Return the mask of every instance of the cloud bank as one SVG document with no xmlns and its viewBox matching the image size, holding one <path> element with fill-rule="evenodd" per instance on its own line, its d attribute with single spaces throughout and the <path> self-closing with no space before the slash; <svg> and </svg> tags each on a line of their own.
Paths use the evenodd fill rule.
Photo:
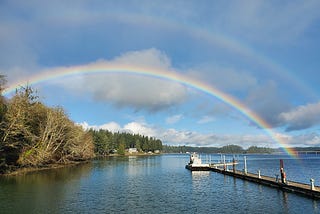
<svg viewBox="0 0 320 214">
<path fill-rule="evenodd" d="M 244 148 L 247 148 L 253 146 L 277 148 L 282 146 L 273 141 L 270 136 L 261 134 L 213 134 L 215 133 L 206 134 L 193 131 L 183 130 L 179 130 L 172 128 L 168 129 L 146 123 L 147 122 L 141 122 L 133 121 L 135 122 L 130 122 L 122 126 L 115 122 L 111 122 L 101 125 L 90 125 L 86 122 L 79 124 L 85 129 L 89 129 L 91 128 L 97 130 L 101 129 L 108 130 L 112 132 L 125 132 L 129 133 L 155 137 L 162 140 L 163 144 L 179 146 L 180 145 L 214 147 L 221 147 L 227 145 L 238 145 Z M 313 132 L 292 136 L 279 133 L 277 135 L 286 145 L 291 147 L 312 146 L 320 146 L 320 134 Z"/>
<path fill-rule="evenodd" d="M 181 84 L 171 81 L 167 81 L 157 78 L 140 75 L 128 74 L 101 74 L 84 75 L 80 81 L 74 81 L 73 79 L 69 81 L 61 81 L 62 86 L 71 90 L 79 95 L 85 94 L 89 92 L 95 101 L 110 103 L 121 108 L 128 107 L 132 108 L 136 111 L 145 110 L 150 112 L 154 112 L 164 110 L 180 104 L 186 101 L 187 97 L 187 88 Z M 127 52 L 111 60 L 99 60 L 86 66 L 89 70 L 97 65 L 101 66 L 116 65 L 135 67 L 142 67 L 152 69 L 160 69 L 172 72 L 175 72 L 171 66 L 170 59 L 163 53 L 155 48 L 137 51 Z"/>
<path fill-rule="evenodd" d="M 299 106 L 287 112 L 284 112 L 280 114 L 280 118 L 287 127 L 286 130 L 289 131 L 300 130 L 309 128 L 320 124 L 320 102 L 316 103 L 315 103 Z"/>
</svg>

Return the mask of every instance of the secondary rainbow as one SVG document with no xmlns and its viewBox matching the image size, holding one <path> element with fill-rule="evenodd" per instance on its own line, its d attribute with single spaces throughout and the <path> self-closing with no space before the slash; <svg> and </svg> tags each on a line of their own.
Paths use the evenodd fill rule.
<svg viewBox="0 0 320 214">
<path fill-rule="evenodd" d="M 27 85 L 27 84 L 31 85 L 56 79 L 71 76 L 82 74 L 114 73 L 121 74 L 126 74 L 141 75 L 156 78 L 177 82 L 178 83 L 198 90 L 213 96 L 234 108 L 267 132 L 275 142 L 276 142 L 290 155 L 294 157 L 296 156 L 296 152 L 287 145 L 271 128 L 271 126 L 258 115 L 232 96 L 229 95 L 208 84 L 173 71 L 162 69 L 157 69 L 149 67 L 126 65 L 121 65 L 101 63 L 95 63 L 97 64 L 92 64 L 80 66 L 62 67 L 47 70 L 25 79 L 14 82 L 7 87 L 3 94 L 7 95 L 13 92 L 17 87 Z"/>
<path fill-rule="evenodd" d="M 183 22 L 172 19 L 168 16 L 164 17 L 154 16 L 156 15 L 136 14 L 132 14 L 120 13 L 114 14 L 113 18 L 120 22 L 129 23 L 133 23 L 134 20 L 136 23 L 143 24 L 147 26 L 151 26 L 163 29 L 170 30 L 181 31 L 182 33 L 186 33 L 196 39 L 215 49 L 217 47 L 229 52 L 237 55 L 237 57 L 241 57 L 248 58 L 256 64 L 262 66 L 269 72 L 273 75 L 280 77 L 284 81 L 290 84 L 299 89 L 305 96 L 318 97 L 318 96 L 311 87 L 311 86 L 302 81 L 295 73 L 280 65 L 276 60 L 266 56 L 262 53 L 250 46 L 244 42 L 230 36 L 224 33 L 216 31 L 212 31 L 208 29 L 192 23 L 188 22 Z"/>
</svg>

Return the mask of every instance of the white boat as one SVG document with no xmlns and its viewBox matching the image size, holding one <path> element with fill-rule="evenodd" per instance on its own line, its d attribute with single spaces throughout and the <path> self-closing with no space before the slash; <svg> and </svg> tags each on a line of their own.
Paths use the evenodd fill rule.
<svg viewBox="0 0 320 214">
<path fill-rule="evenodd" d="M 214 168 L 223 167 L 225 171 L 226 169 L 228 172 L 228 166 L 232 166 L 234 170 L 236 165 L 238 164 L 238 161 L 233 160 L 232 162 L 226 162 L 225 160 L 217 163 L 202 163 L 202 161 L 200 157 L 197 153 L 193 153 L 191 154 L 190 155 L 190 160 L 188 164 L 187 163 L 186 168 L 192 171 L 206 171 L 211 170 Z"/>
<path fill-rule="evenodd" d="M 202 161 L 198 154 L 196 153 L 192 153 L 190 156 L 190 160 L 188 164 L 187 163 L 186 168 L 192 171 L 206 171 L 210 170 L 210 164 L 208 163 L 202 163 Z"/>
</svg>

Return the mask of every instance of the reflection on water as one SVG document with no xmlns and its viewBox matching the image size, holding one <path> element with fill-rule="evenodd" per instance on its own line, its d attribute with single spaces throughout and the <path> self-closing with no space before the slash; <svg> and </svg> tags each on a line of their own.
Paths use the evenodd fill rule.
<svg viewBox="0 0 320 214">
<path fill-rule="evenodd" d="M 281 191 L 282 195 L 282 199 L 284 208 L 284 210 L 289 210 L 288 203 L 288 193 L 283 191 Z"/>
<path fill-rule="evenodd" d="M 0 213 L 155 213 L 233 213 L 318 213 L 319 201 L 306 198 L 286 192 L 241 180 L 213 172 L 191 172 L 185 169 L 185 165 L 189 160 L 189 155 L 164 155 L 160 156 L 150 156 L 112 157 L 96 160 L 90 163 L 72 167 L 35 172 L 20 176 L 6 177 L 0 177 Z M 266 169 L 277 168 L 278 161 L 267 156 L 249 156 L 248 161 L 248 169 L 254 171 L 258 166 Z M 296 164 L 288 159 L 284 162 L 289 168 Z M 221 157 L 212 155 L 212 159 Z M 320 172 L 320 166 L 315 166 Z"/>
<path fill-rule="evenodd" d="M 209 175 L 210 177 L 210 172 L 208 171 L 192 171 L 191 174 L 192 176 L 192 180 L 195 181 L 200 181 L 204 179 L 202 178 L 208 178 Z"/>
<path fill-rule="evenodd" d="M 73 194 L 75 189 L 79 188 L 82 178 L 88 175 L 91 169 L 91 163 L 87 163 L 74 166 L 70 166 L 54 170 L 46 170 L 15 176 L 8 176 L 0 177 L 1 192 L 0 195 L 0 207 L 1 213 L 6 213 L 6 211 L 13 210 L 18 213 L 26 213 L 39 212 L 42 210 L 47 210 L 56 211 L 60 201 L 63 200 L 67 200 L 68 194 Z"/>
<path fill-rule="evenodd" d="M 192 173 L 191 171 L 192 179 L 192 185 L 193 193 L 200 193 L 200 195 L 202 190 L 203 192 L 203 187 L 205 186 L 209 186 L 210 178 L 209 180 L 210 172 L 208 171 L 193 171 Z"/>
<path fill-rule="evenodd" d="M 313 200 L 313 208 L 315 212 L 319 213 L 319 211 L 320 211 L 318 207 L 319 205 L 317 200 Z"/>
</svg>

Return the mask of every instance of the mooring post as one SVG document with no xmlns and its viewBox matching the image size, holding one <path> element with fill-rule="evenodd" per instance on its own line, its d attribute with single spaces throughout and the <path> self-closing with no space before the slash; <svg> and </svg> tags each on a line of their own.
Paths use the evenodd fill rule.
<svg viewBox="0 0 320 214">
<path fill-rule="evenodd" d="M 223 157 L 224 171 L 226 171 L 226 167 L 225 154 Z"/>
<path fill-rule="evenodd" d="M 244 156 L 244 174 L 247 174 L 247 167 L 246 156 Z"/>
<path fill-rule="evenodd" d="M 314 181 L 314 179 L 312 177 L 310 180 L 311 190 L 315 190 Z"/>
<path fill-rule="evenodd" d="M 259 171 L 258 169 L 258 178 L 261 179 L 260 169 Z"/>
<path fill-rule="evenodd" d="M 236 170 L 235 165 L 236 165 L 235 162 L 235 158 L 233 156 L 233 172 L 235 173 Z"/>
<path fill-rule="evenodd" d="M 284 164 L 282 159 L 280 159 L 280 168 L 281 182 L 284 184 L 286 184 L 286 174 L 284 170 Z"/>
</svg>

